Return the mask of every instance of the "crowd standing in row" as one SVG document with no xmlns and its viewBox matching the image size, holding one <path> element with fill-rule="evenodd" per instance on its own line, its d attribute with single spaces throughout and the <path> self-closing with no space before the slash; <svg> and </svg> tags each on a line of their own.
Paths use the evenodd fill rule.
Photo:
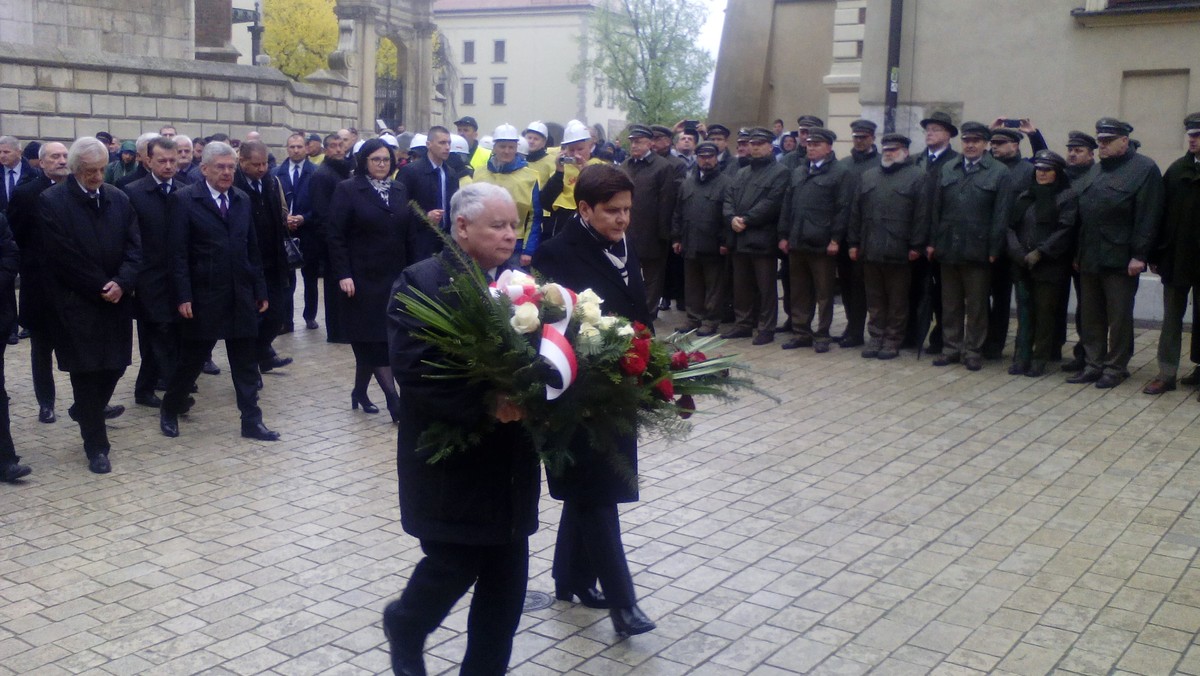
<svg viewBox="0 0 1200 676">
<path fill-rule="evenodd" d="M 414 455 L 416 436 L 432 416 L 489 415 L 510 423 L 523 413 L 469 390 L 452 392 L 425 379 L 429 360 L 393 306 L 397 287 L 436 293 L 453 262 L 440 252 L 449 240 L 490 273 L 530 266 L 574 288 L 604 288 L 605 310 L 649 324 L 675 299 L 687 313 L 683 329 L 711 336 L 731 322 L 723 337 L 770 344 L 779 329 L 792 334 L 782 348 L 862 347 L 863 358 L 892 359 L 905 347 L 928 348 L 937 367 L 958 363 L 973 371 L 1004 352 L 1014 287 L 1019 324 L 1010 374 L 1039 376 L 1062 354 L 1071 281 L 1079 298 L 1077 347 L 1069 381 L 1111 388 L 1128 376 L 1137 277 L 1148 265 L 1163 277 L 1165 316 L 1152 395 L 1176 388 L 1181 333 L 1200 232 L 1200 114 L 1185 119 L 1189 152 L 1162 174 L 1137 150 L 1129 124 L 1107 117 L 1097 122 L 1095 136 L 1072 131 L 1065 158 L 1051 151 L 1029 120 L 955 123 L 936 112 L 924 121 L 926 148 L 910 155 L 910 138 L 890 132 L 877 140 L 873 121 L 854 121 L 850 157 L 834 156 L 835 133 L 813 116 L 801 116 L 796 134 L 762 128 L 740 129 L 731 153 L 729 129 L 720 124 L 630 125 L 628 156 L 579 121 L 569 121 L 556 148 L 546 124 L 499 125 L 485 146 L 471 117 L 418 134 L 360 140 L 351 128 L 327 136 L 293 133 L 279 165 L 259 137 L 189 139 L 170 126 L 121 144 L 105 134 L 37 147 L 38 168 L 22 157 L 17 139 L 0 137 L 4 219 L 0 219 L 0 336 L 17 323 L 13 281 L 21 274 L 20 324 L 28 331 L 39 420 L 55 422 L 51 354 L 70 376 L 88 468 L 100 475 L 111 470 L 105 421 L 124 412 L 109 399 L 131 359 L 133 318 L 137 319 L 141 363 L 134 402 L 159 409 L 162 434 L 177 437 L 201 372 L 213 372 L 212 348 L 225 340 L 244 437 L 272 442 L 280 436 L 265 425 L 257 401 L 264 373 L 290 364 L 271 347 L 276 335 L 292 330 L 296 268 L 302 273 L 305 328 L 317 329 L 318 285 L 323 283 L 327 340 L 351 345 L 357 365 L 350 392 L 351 408 L 378 414 L 367 387 L 375 379 L 399 434 L 402 523 L 427 552 L 403 597 L 388 606 L 384 619 L 396 673 L 420 673 L 423 641 L 467 588 L 503 611 L 470 622 L 467 660 L 485 673 L 504 671 L 527 574 L 527 537 L 536 527 L 537 480 L 516 451 L 511 464 L 484 472 L 429 466 Z M 551 493 L 565 501 L 554 565 L 557 597 L 609 609 L 617 632 L 628 636 L 655 628 L 638 608 L 620 540 L 616 503 L 638 499 L 621 481 L 581 462 L 581 470 L 551 479 Z M 30 472 L 14 453 L 5 398 L 0 435 L 0 479 L 14 482 Z M 835 296 L 842 295 L 847 330 L 835 340 L 831 333 Z M 451 524 L 438 512 L 458 504 L 459 519 Z M 780 276 L 786 322 L 777 329 Z M 1030 162 L 1018 150 L 1026 137 L 1036 151 Z M 623 451 L 636 469 L 636 437 Z M 433 483 L 449 487 L 444 495 L 428 494 Z"/>
</svg>

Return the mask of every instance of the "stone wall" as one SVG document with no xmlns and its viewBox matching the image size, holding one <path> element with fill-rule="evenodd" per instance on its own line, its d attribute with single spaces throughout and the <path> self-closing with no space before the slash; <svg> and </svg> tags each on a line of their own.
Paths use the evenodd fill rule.
<svg viewBox="0 0 1200 676">
<path fill-rule="evenodd" d="M 39 49 L 44 45 L 69 47 L 80 51 L 168 58 L 193 58 L 194 32 L 193 0 L 38 0 L 0 0 L 0 42 L 22 44 Z"/>
<path fill-rule="evenodd" d="M 164 123 L 174 124 L 180 133 L 192 136 L 226 133 L 241 138 L 250 130 L 258 130 L 269 145 L 282 147 L 291 130 L 328 132 L 353 124 L 359 117 L 357 89 L 331 81 L 318 84 L 296 83 L 272 68 L 179 59 L 158 59 L 40 47 L 36 53 L 27 46 L 0 42 L 0 132 L 23 140 L 68 140 L 106 130 L 123 139 L 131 139 L 146 131 L 156 131 Z"/>
</svg>

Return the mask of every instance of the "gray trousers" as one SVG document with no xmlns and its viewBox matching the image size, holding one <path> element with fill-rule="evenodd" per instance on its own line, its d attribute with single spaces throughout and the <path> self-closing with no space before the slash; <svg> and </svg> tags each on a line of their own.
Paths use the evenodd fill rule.
<svg viewBox="0 0 1200 676">
<path fill-rule="evenodd" d="M 1183 318 L 1187 311 L 1189 295 L 1195 293 L 1195 287 L 1163 284 L 1163 301 L 1164 313 L 1157 352 L 1157 359 L 1159 368 L 1158 379 L 1174 381 L 1179 367 L 1182 344 L 1182 330 Z M 1195 316 L 1193 311 L 1193 334 L 1196 330 Z"/>
<path fill-rule="evenodd" d="M 1127 376 L 1127 367 L 1133 352 L 1133 307 L 1139 281 L 1138 276 L 1129 276 L 1123 269 L 1118 272 L 1080 273 L 1082 341 L 1088 368 L 1112 373 L 1119 376 Z"/>
<path fill-rule="evenodd" d="M 814 253 L 803 251 L 789 252 L 791 301 L 791 314 L 793 330 L 800 337 L 810 337 L 829 342 L 833 310 L 833 299 L 836 289 L 837 258 L 823 253 Z M 814 310 L 817 317 L 817 330 L 813 332 L 812 325 Z"/>
<path fill-rule="evenodd" d="M 725 291 L 727 272 L 726 257 L 713 254 L 699 254 L 692 258 L 684 258 L 685 301 L 688 324 L 691 328 L 717 329 L 726 300 Z"/>
<path fill-rule="evenodd" d="M 734 309 L 736 326 L 740 329 L 750 329 L 756 326 L 760 334 L 773 335 L 778 321 L 778 300 L 777 259 L 774 254 L 733 254 L 733 264 Z M 759 310 L 755 316 L 755 307 Z"/>
<path fill-rule="evenodd" d="M 904 337 L 909 317 L 909 294 L 912 277 L 912 271 L 909 263 L 886 263 L 862 262 L 868 316 L 867 327 L 870 348 L 898 349 Z"/>
<path fill-rule="evenodd" d="M 991 280 L 991 270 L 988 264 L 948 264 L 941 263 L 942 288 L 942 315 L 944 348 L 948 356 L 960 355 L 964 358 L 980 358 L 983 344 L 987 336 L 989 306 L 988 302 Z"/>
<path fill-rule="evenodd" d="M 666 278 L 666 272 L 668 259 L 665 255 L 647 258 L 642 257 L 640 250 L 638 254 L 645 288 L 647 303 L 647 309 L 652 317 L 657 315 L 659 302 L 662 297 Z M 659 253 L 655 251 L 646 253 Z"/>
</svg>

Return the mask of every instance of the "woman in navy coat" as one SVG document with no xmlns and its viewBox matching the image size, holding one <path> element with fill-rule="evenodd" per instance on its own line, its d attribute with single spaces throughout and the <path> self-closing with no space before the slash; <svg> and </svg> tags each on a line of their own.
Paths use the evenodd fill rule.
<svg viewBox="0 0 1200 676">
<path fill-rule="evenodd" d="M 337 280 L 341 295 L 335 305 L 339 318 L 329 326 L 337 328 L 337 335 L 331 334 L 331 341 L 350 343 L 355 355 L 356 371 L 351 398 L 354 410 L 361 406 L 366 413 L 377 413 L 379 409 L 367 398 L 367 389 L 372 373 L 383 391 L 389 411 L 396 421 L 398 400 L 387 350 L 386 313 L 393 283 L 405 267 L 412 229 L 418 222 L 409 205 L 409 198 L 403 185 L 389 179 L 396 169 L 393 148 L 378 139 L 370 139 L 356 155 L 357 163 L 354 177 L 338 184 L 332 199 L 326 233 L 331 275 Z"/>
<path fill-rule="evenodd" d="M 617 443 L 624 471 L 613 467 L 612 461 L 590 446 L 582 433 L 571 443 L 576 462 L 558 475 L 547 474 L 551 495 L 564 503 L 557 537 L 553 568 L 557 598 L 568 601 L 577 595 L 588 607 L 609 608 L 615 631 L 624 636 L 648 632 L 656 626 L 639 608 L 621 541 L 617 503 L 637 501 L 637 434 L 627 435 Z M 590 165 L 581 172 L 575 188 L 579 214 L 564 230 L 536 250 L 531 266 L 546 277 L 578 292 L 590 288 L 603 299 L 602 312 L 651 325 L 639 263 L 634 249 L 626 244 L 625 231 L 629 225 L 633 183 L 623 171 L 610 165 Z M 598 577 L 603 593 L 593 587 Z"/>
</svg>

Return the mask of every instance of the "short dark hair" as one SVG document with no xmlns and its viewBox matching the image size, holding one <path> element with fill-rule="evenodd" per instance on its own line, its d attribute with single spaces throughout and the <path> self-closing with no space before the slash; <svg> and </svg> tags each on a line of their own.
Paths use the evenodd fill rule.
<svg viewBox="0 0 1200 676">
<path fill-rule="evenodd" d="M 239 145 L 238 150 L 239 158 L 248 158 L 253 155 L 261 153 L 265 159 L 270 156 L 269 150 L 266 144 L 260 141 L 254 140 L 244 141 Z"/>
<path fill-rule="evenodd" d="M 146 150 L 147 157 L 153 157 L 154 149 L 159 148 L 172 152 L 176 152 L 177 148 L 177 144 L 173 139 L 161 136 L 159 136 L 152 139 L 147 143 Z"/>
<path fill-rule="evenodd" d="M 331 141 L 341 141 L 340 137 L 335 133 L 327 135 L 324 139 L 323 146 L 327 148 L 330 144 Z"/>
<path fill-rule="evenodd" d="M 783 125 L 784 123 L 785 122 L 781 119 L 775 119 L 773 122 L 773 124 L 778 124 Z"/>
<path fill-rule="evenodd" d="M 369 177 L 368 169 L 369 163 L 369 156 L 375 153 L 378 149 L 383 148 L 388 150 L 390 160 L 388 173 L 389 177 L 396 169 L 395 151 L 390 145 L 378 138 L 374 138 L 366 141 L 355 156 L 356 160 L 355 175 L 360 176 Z"/>
<path fill-rule="evenodd" d="M 624 171 L 612 165 L 606 164 L 586 165 L 580 173 L 575 186 L 574 195 L 577 203 L 584 202 L 593 207 L 610 200 L 621 192 L 634 192 L 634 185 L 632 181 Z"/>
<path fill-rule="evenodd" d="M 227 143 L 229 144 L 230 138 L 227 134 L 221 133 L 217 133 L 207 137 L 207 141 L 217 141 Z"/>
<path fill-rule="evenodd" d="M 451 136 L 451 132 L 445 126 L 435 125 L 430 127 L 426 136 L 431 138 L 435 133 L 443 133 Z"/>
</svg>

